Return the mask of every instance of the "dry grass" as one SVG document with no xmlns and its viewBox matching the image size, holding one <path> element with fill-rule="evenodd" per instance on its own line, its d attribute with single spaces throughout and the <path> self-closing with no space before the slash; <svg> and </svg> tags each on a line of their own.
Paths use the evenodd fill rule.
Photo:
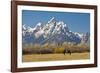
<svg viewBox="0 0 100 73">
<path fill-rule="evenodd" d="M 43 61 L 50 61 L 63 60 L 76 60 L 85 59 L 89 59 L 90 57 L 89 52 L 84 52 L 86 53 L 72 53 L 71 55 L 69 54 L 63 55 L 65 54 L 28 54 L 30 55 L 26 54 L 28 55 L 23 55 L 22 60 L 24 62 L 30 62 Z"/>
</svg>

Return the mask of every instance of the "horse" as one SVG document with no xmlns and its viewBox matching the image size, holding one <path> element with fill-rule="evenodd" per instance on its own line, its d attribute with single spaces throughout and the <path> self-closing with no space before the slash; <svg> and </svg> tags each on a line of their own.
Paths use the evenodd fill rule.
<svg viewBox="0 0 100 73">
<path fill-rule="evenodd" d="M 64 49 L 63 54 L 64 52 L 64 56 L 67 52 L 68 53 L 71 55 L 71 51 L 67 49 Z"/>
</svg>

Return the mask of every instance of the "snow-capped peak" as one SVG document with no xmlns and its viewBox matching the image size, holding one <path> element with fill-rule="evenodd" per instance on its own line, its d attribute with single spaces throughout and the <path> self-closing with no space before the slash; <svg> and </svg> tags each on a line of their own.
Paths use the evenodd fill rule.
<svg viewBox="0 0 100 73">
<path fill-rule="evenodd" d="M 38 22 L 34 28 L 38 29 L 41 28 L 42 24 L 42 23 L 39 22 L 39 24 Z"/>
<path fill-rule="evenodd" d="M 28 31 L 29 33 L 33 33 L 33 32 L 35 29 L 31 27 L 28 27 Z"/>
<path fill-rule="evenodd" d="M 25 23 L 23 26 L 22 24 L 22 35 L 25 36 L 28 31 L 28 29 Z"/>
<path fill-rule="evenodd" d="M 37 22 L 37 26 L 40 26 L 43 25 L 39 22 L 38 24 Z"/>
<path fill-rule="evenodd" d="M 22 27 L 23 30 L 26 30 L 26 26 L 25 23 Z"/>
<path fill-rule="evenodd" d="M 55 21 L 55 17 L 53 17 L 48 21 L 48 25 L 49 24 Z"/>
<path fill-rule="evenodd" d="M 37 32 L 41 30 L 42 28 L 42 23 L 38 22 L 40 23 L 36 23 L 38 24 L 34 27 L 34 32 Z"/>
<path fill-rule="evenodd" d="M 82 33 L 74 32 L 74 34 L 79 36 L 81 39 L 83 35 Z"/>
</svg>

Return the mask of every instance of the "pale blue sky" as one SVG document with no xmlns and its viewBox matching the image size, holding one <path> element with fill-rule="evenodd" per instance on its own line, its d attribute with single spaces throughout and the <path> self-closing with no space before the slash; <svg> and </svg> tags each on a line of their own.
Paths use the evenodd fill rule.
<svg viewBox="0 0 100 73">
<path fill-rule="evenodd" d="M 46 11 L 41 11 L 27 10 L 23 10 L 22 13 L 22 24 L 26 24 L 24 25 L 33 27 L 39 22 L 43 23 L 41 24 L 45 24 L 53 17 L 55 17 L 56 21 L 64 21 L 64 23 L 66 23 L 71 31 L 75 32 L 79 32 L 83 33 L 90 32 L 90 14 L 88 13 L 82 13 L 68 12 L 54 12 L 48 11 L 50 12 Z"/>
</svg>

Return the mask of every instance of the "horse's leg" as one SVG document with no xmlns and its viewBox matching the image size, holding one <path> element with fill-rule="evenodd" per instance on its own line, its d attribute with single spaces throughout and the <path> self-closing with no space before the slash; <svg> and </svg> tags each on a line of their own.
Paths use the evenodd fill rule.
<svg viewBox="0 0 100 73">
<path fill-rule="evenodd" d="M 70 54 L 71 56 L 71 51 Z"/>
<path fill-rule="evenodd" d="M 64 52 L 64 56 L 66 53 L 67 52 Z"/>
<path fill-rule="evenodd" d="M 71 55 L 71 51 L 69 50 L 70 55 Z"/>
<path fill-rule="evenodd" d="M 65 54 L 65 49 L 64 51 L 64 56 Z"/>
</svg>

